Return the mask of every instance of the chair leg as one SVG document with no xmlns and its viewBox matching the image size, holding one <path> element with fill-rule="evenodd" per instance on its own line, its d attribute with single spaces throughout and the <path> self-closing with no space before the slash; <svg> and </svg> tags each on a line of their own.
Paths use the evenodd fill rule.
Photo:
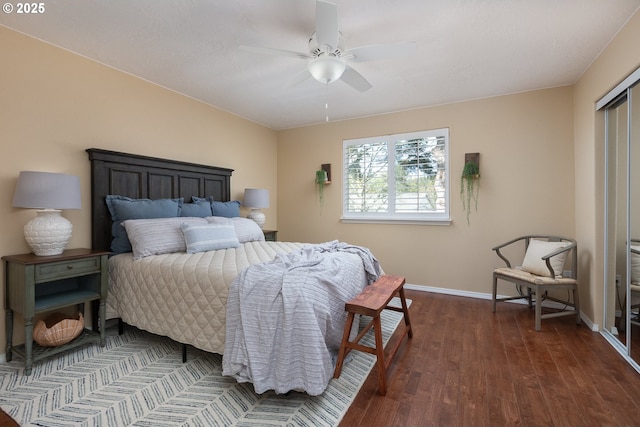
<svg viewBox="0 0 640 427">
<path fill-rule="evenodd" d="M 536 297 L 535 306 L 535 328 L 536 332 L 541 330 L 542 300 L 542 294 L 539 285 L 536 285 L 535 293 Z"/>
<path fill-rule="evenodd" d="M 492 312 L 494 313 L 496 312 L 496 308 L 497 288 L 497 278 L 495 274 L 493 276 L 493 283 L 492 302 L 493 300 L 492 307 Z"/>
<path fill-rule="evenodd" d="M 576 324 L 581 324 L 580 306 L 579 301 L 579 291 L 577 287 L 578 286 L 576 286 L 573 291 L 574 299 L 574 308 L 576 312 Z"/>
</svg>

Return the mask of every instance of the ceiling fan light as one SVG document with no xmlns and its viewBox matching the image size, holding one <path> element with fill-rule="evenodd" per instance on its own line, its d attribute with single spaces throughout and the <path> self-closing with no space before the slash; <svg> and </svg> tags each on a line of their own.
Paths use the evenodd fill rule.
<svg viewBox="0 0 640 427">
<path fill-rule="evenodd" d="M 340 58 L 333 56 L 322 56 L 315 59 L 311 60 L 308 66 L 309 71 L 315 79 L 322 83 L 328 84 L 339 79 L 346 69 L 346 63 Z"/>
</svg>

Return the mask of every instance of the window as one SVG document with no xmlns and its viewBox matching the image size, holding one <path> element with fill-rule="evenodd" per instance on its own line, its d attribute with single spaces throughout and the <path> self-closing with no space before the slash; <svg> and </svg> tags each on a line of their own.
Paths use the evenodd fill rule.
<svg viewBox="0 0 640 427">
<path fill-rule="evenodd" d="M 418 222 L 427 221 L 445 224 L 449 223 L 448 145 L 449 133 L 448 128 L 410 133 L 349 140 L 343 141 L 343 221 L 366 222 Z"/>
</svg>

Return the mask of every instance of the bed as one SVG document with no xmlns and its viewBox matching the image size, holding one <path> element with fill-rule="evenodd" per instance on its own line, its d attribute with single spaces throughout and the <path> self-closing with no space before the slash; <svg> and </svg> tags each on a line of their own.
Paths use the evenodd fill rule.
<svg viewBox="0 0 640 427">
<path fill-rule="evenodd" d="M 235 206 L 230 198 L 230 179 L 233 171 L 229 169 L 97 149 L 87 149 L 91 165 L 92 244 L 94 249 L 117 250 L 110 258 L 107 319 L 117 318 L 133 326 L 203 350 L 223 355 L 225 374 L 234 376 L 238 381 L 252 382 L 258 393 L 271 389 L 281 394 L 291 390 L 301 390 L 311 394 L 321 394 L 333 374 L 333 363 L 346 317 L 344 302 L 356 295 L 381 272 L 379 266 L 368 250 L 339 242 L 311 245 L 295 242 L 267 242 L 259 228 L 250 220 L 231 215 L 215 215 Z M 187 233 L 212 228 L 238 239 L 230 248 L 218 238 L 213 246 L 202 249 L 198 245 L 209 240 L 196 238 L 190 241 Z M 185 211 L 194 212 L 211 202 L 212 216 L 179 215 Z M 186 249 L 166 249 L 178 241 L 170 236 L 179 232 Z M 144 202 L 152 208 L 141 213 L 125 210 Z M 124 230 L 129 247 L 121 248 L 116 241 Z M 304 353 L 296 352 L 288 343 L 292 341 L 303 343 Z M 165 209 L 172 210 L 177 202 L 179 206 L 179 214 L 162 216 Z M 320 292 L 316 277 L 324 283 Z M 291 350 L 278 355 L 283 346 Z M 274 331 L 273 335 L 265 334 L 265 330 Z"/>
</svg>

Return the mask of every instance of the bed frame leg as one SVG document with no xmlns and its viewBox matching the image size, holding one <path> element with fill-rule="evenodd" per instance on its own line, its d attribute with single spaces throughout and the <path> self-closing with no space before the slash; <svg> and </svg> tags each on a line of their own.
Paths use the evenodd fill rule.
<svg viewBox="0 0 640 427">
<path fill-rule="evenodd" d="M 186 344 L 182 344 L 182 362 L 185 363 L 186 363 L 187 359 L 187 346 Z"/>
</svg>

